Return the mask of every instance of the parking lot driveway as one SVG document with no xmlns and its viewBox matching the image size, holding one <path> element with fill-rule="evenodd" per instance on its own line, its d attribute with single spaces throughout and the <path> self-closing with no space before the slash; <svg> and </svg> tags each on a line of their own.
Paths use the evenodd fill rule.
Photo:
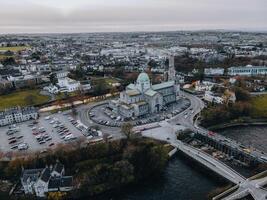
<svg viewBox="0 0 267 200">
<path fill-rule="evenodd" d="M 1 137 L 0 142 L 0 150 L 3 152 L 14 151 L 18 151 L 17 149 L 13 150 L 12 151 L 11 146 L 14 146 L 15 144 L 26 143 L 29 145 L 29 149 L 25 150 L 22 151 L 26 152 L 30 152 L 42 150 L 52 147 L 48 146 L 53 142 L 55 147 L 57 143 L 58 144 L 61 143 L 65 143 L 64 139 L 60 138 L 59 134 L 57 133 L 56 128 L 53 128 L 54 122 L 53 125 L 51 121 L 56 121 L 53 119 L 56 119 L 64 125 L 69 131 L 72 134 L 78 138 L 85 138 L 80 130 L 77 129 L 74 125 L 69 122 L 68 117 L 70 116 L 57 113 L 57 114 L 50 115 L 49 114 L 50 118 L 49 120 L 44 119 L 49 115 L 47 114 L 42 114 L 38 120 L 36 121 L 39 122 L 33 126 L 35 127 L 37 131 L 40 127 L 44 129 L 46 134 L 47 134 L 51 137 L 51 141 L 47 141 L 43 144 L 39 144 L 37 140 L 35 135 L 33 135 L 33 131 L 32 128 L 34 127 L 29 127 L 29 124 L 33 123 L 31 122 L 33 121 L 23 122 L 25 123 L 16 124 L 17 129 L 18 127 L 19 132 L 9 136 L 6 133 L 9 128 L 8 126 L 4 127 L 0 127 L 0 133 Z M 14 137 L 17 137 L 22 136 L 22 138 L 18 140 L 17 141 L 17 142 L 13 144 L 9 144 L 9 138 Z"/>
<path fill-rule="evenodd" d="M 170 118 L 182 112 L 190 106 L 190 102 L 188 99 L 182 98 L 176 102 L 167 106 L 164 111 L 151 115 L 149 114 L 140 118 L 132 120 L 131 121 L 132 124 L 135 125 L 147 124 L 161 121 L 167 118 Z M 111 127 L 120 127 L 123 122 L 122 116 L 119 116 L 113 112 L 108 108 L 108 104 L 101 104 L 91 108 L 88 113 L 90 120 L 97 124 L 98 124 Z"/>
</svg>

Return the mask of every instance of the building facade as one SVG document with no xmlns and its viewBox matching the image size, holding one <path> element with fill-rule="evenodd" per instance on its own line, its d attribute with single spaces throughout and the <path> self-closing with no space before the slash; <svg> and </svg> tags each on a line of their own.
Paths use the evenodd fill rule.
<svg viewBox="0 0 267 200">
<path fill-rule="evenodd" d="M 245 67 L 232 67 L 228 68 L 228 75 L 233 76 L 239 75 L 242 76 L 254 76 L 267 75 L 267 66 L 253 66 L 249 65 Z"/>
<path fill-rule="evenodd" d="M 18 123 L 34 119 L 35 120 L 39 117 L 38 112 L 36 108 L 32 107 L 26 107 L 22 108 L 20 107 L 16 107 L 14 108 L 7 109 L 5 110 L 0 112 L 0 126 L 4 126 L 16 123 Z"/>
<path fill-rule="evenodd" d="M 142 72 L 144 73 L 140 73 L 135 84 L 131 84 L 126 87 L 126 90 L 120 93 L 120 98 L 116 100 L 112 100 L 109 102 L 109 106 L 115 113 L 124 117 L 124 118 L 139 117 L 147 114 L 154 113 L 161 111 L 163 107 L 171 103 L 176 102 L 179 88 L 175 83 L 175 81 L 169 81 L 154 85 L 151 84 L 149 77 L 146 73 Z"/>
<path fill-rule="evenodd" d="M 21 178 L 21 183 L 23 190 L 25 194 L 34 194 L 38 197 L 45 197 L 48 192 L 54 192 L 58 191 L 65 192 L 71 191 L 73 188 L 73 177 L 71 176 L 64 176 L 65 172 L 64 166 L 61 163 L 57 162 L 54 166 L 38 169 L 31 169 L 23 170 Z"/>
</svg>

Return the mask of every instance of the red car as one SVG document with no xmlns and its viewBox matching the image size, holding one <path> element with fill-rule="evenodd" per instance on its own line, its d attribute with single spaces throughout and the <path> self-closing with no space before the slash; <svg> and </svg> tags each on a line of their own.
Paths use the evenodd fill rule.
<svg viewBox="0 0 267 200">
<path fill-rule="evenodd" d="M 216 134 L 214 132 L 210 131 L 208 133 L 209 136 L 214 136 Z"/>
<path fill-rule="evenodd" d="M 36 135 L 40 134 L 38 133 L 40 132 L 34 132 L 31 134 Z"/>
</svg>

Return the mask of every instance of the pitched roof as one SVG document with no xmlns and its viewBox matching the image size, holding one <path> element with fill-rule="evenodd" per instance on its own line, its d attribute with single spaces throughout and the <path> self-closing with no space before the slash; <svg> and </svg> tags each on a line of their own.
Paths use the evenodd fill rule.
<svg viewBox="0 0 267 200">
<path fill-rule="evenodd" d="M 175 82 L 173 81 L 167 81 L 169 82 L 164 82 L 159 84 L 153 85 L 152 84 L 152 89 L 155 90 L 157 90 L 170 87 L 174 86 Z"/>
<path fill-rule="evenodd" d="M 127 89 L 126 94 L 130 96 L 135 96 L 140 95 L 140 92 L 139 91 L 134 89 L 135 90 L 128 90 Z"/>
<path fill-rule="evenodd" d="M 60 187 L 72 187 L 73 185 L 73 177 L 71 176 L 65 176 L 61 178 Z"/>
<path fill-rule="evenodd" d="M 51 172 L 49 168 L 47 166 L 43 171 L 41 177 L 39 178 L 45 182 L 48 182 L 51 176 Z"/>
<path fill-rule="evenodd" d="M 130 84 L 125 88 L 128 89 L 135 89 L 136 88 L 134 84 L 130 83 L 132 84 Z"/>
<path fill-rule="evenodd" d="M 145 95 L 152 96 L 156 95 L 157 93 L 157 92 L 151 89 L 147 90 L 145 93 Z"/>
<path fill-rule="evenodd" d="M 54 167 L 54 171 L 59 172 L 57 173 L 61 173 L 64 167 L 65 166 L 60 163 L 58 161 Z"/>
<path fill-rule="evenodd" d="M 52 178 L 49 180 L 48 187 L 50 189 L 56 189 L 60 187 L 61 179 L 62 178 Z"/>
<path fill-rule="evenodd" d="M 39 176 L 43 169 L 26 169 L 28 170 L 24 170 L 22 176 L 22 181 L 25 182 L 29 179 L 32 181 L 38 181 L 36 180 L 40 177 Z"/>
</svg>

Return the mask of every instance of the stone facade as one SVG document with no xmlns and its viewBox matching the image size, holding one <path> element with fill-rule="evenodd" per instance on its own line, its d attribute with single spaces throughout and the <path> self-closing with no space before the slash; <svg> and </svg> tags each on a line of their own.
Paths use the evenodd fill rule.
<svg viewBox="0 0 267 200">
<path fill-rule="evenodd" d="M 109 106 L 115 113 L 122 116 L 126 118 L 139 117 L 151 113 L 156 113 L 161 111 L 164 106 L 174 102 L 176 102 L 179 88 L 175 83 L 175 81 L 169 81 L 154 85 L 152 85 L 149 78 L 147 74 L 143 72 L 143 73 L 139 74 L 138 78 L 135 84 L 131 84 L 126 87 L 126 90 L 120 93 L 120 98 L 116 100 L 110 100 Z"/>
</svg>

